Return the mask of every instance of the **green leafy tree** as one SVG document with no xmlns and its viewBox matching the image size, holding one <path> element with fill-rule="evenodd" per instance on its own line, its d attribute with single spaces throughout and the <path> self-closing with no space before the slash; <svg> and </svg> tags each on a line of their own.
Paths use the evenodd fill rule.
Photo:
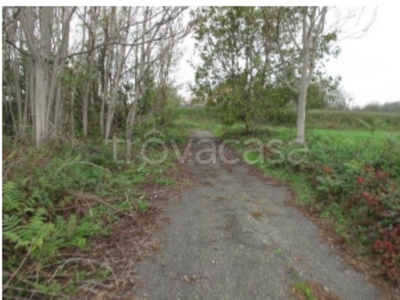
<svg viewBox="0 0 400 300">
<path fill-rule="evenodd" d="M 223 7 L 219 8 L 212 7 L 202 9 L 199 13 L 200 21 L 194 32 L 202 62 L 196 69 L 196 84 L 195 93 L 198 99 L 202 99 L 216 111 L 221 120 L 227 124 L 231 124 L 237 121 L 243 121 L 248 131 L 253 131 L 259 121 L 265 119 L 271 107 L 270 100 L 276 100 L 276 97 L 271 97 L 267 95 L 278 83 L 267 67 L 270 54 L 270 49 L 267 36 L 273 33 L 273 25 L 264 23 L 262 16 L 263 10 L 257 7 Z M 283 101 L 289 102 L 289 97 Z"/>
</svg>

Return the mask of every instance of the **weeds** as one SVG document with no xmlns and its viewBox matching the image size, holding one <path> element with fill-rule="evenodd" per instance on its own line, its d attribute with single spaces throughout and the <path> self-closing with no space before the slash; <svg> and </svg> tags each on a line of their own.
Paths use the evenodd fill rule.
<svg viewBox="0 0 400 300">
<path fill-rule="evenodd" d="M 174 181 L 166 178 L 156 178 L 155 182 L 158 184 L 167 185 L 167 186 L 172 185 L 175 183 Z"/>
<path fill-rule="evenodd" d="M 299 283 L 294 284 L 293 291 L 292 293 L 296 292 L 303 296 L 305 300 L 315 300 L 316 298 L 314 295 L 314 294 L 311 287 L 307 284 L 302 282 L 297 282 Z"/>
<path fill-rule="evenodd" d="M 131 164 L 116 164 L 113 160 L 112 145 L 106 146 L 99 144 L 76 145 L 65 143 L 61 146 L 56 144 L 38 149 L 26 147 L 5 148 L 3 153 L 4 161 L 3 208 L 3 294 L 12 297 L 29 297 L 36 293 L 40 297 L 54 297 L 64 291 L 75 292 L 87 274 L 91 274 L 95 269 L 100 278 L 107 277 L 110 273 L 110 269 L 94 261 L 77 257 L 80 251 L 87 250 L 89 238 L 107 235 L 112 224 L 122 217 L 132 218 L 135 214 L 142 214 L 149 210 L 149 205 L 138 185 L 151 178 L 158 178 L 160 184 L 173 184 L 171 180 L 159 176 L 168 165 L 155 167 L 150 166 L 138 172 L 138 161 L 134 160 Z M 151 155 L 156 151 L 150 148 Z"/>
</svg>

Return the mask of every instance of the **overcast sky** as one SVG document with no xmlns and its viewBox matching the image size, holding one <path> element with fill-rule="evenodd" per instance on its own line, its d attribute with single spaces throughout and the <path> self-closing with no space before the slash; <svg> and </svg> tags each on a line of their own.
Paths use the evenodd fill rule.
<svg viewBox="0 0 400 300">
<path fill-rule="evenodd" d="M 399 12 L 396 8 L 384 7 L 378 7 L 377 16 L 375 21 L 364 36 L 359 39 L 348 39 L 341 42 L 340 45 L 342 51 L 339 57 L 330 61 L 327 66 L 327 71 L 333 75 L 341 75 L 344 89 L 348 92 L 353 95 L 355 105 L 364 105 L 370 102 L 375 101 L 380 103 L 396 101 L 400 101 L 400 40 L 399 36 L 400 24 Z"/>
<path fill-rule="evenodd" d="M 342 85 L 345 91 L 351 95 L 354 99 L 352 105 L 364 105 L 371 102 L 376 102 L 380 103 L 396 101 L 400 101 L 400 40 L 399 35 L 400 25 L 399 10 L 393 7 L 379 7 L 377 13 L 376 19 L 365 35 L 361 38 L 355 39 L 346 39 L 340 42 L 339 45 L 342 51 L 338 58 L 330 60 L 326 65 L 326 70 L 329 75 L 342 75 Z M 188 59 L 198 63 L 198 58 L 194 53 L 194 40 L 190 35 L 182 44 L 184 51 L 184 55 L 176 71 L 176 79 L 178 83 L 182 84 L 181 92 L 185 97 L 190 98 L 190 93 L 188 89 L 185 85 L 194 83 L 194 70 L 189 64 Z"/>
</svg>

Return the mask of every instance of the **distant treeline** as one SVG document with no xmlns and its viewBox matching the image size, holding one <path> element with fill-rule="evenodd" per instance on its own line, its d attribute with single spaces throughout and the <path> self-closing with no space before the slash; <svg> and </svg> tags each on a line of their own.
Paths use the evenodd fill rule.
<svg viewBox="0 0 400 300">
<path fill-rule="evenodd" d="M 370 103 L 363 107 L 357 106 L 352 109 L 354 111 L 376 112 L 383 112 L 400 113 L 400 101 L 395 101 L 397 102 L 385 103 L 386 104 Z"/>
<path fill-rule="evenodd" d="M 307 128 L 321 128 L 345 130 L 353 129 L 358 130 L 368 130 L 372 132 L 376 130 L 397 131 L 400 129 L 400 107 L 400 102 L 397 102 L 397 112 L 389 113 L 385 111 L 367 111 L 365 108 L 357 111 L 343 111 L 321 110 L 309 110 L 307 117 Z"/>
</svg>

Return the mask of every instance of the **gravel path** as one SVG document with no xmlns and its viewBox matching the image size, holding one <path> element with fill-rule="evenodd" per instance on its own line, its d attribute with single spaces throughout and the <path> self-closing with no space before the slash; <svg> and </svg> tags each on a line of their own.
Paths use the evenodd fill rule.
<svg viewBox="0 0 400 300">
<path fill-rule="evenodd" d="M 207 148 L 208 142 L 197 146 L 196 139 L 213 137 L 207 131 L 194 131 L 191 136 L 195 139 L 184 169 L 199 182 L 198 186 L 171 200 L 164 214 L 171 219 L 171 224 L 167 226 L 158 234 L 166 243 L 164 250 L 152 259 L 139 264 L 137 272 L 143 284 L 143 288 L 137 292 L 140 297 L 154 300 L 167 299 L 286 299 L 290 297 L 292 284 L 299 282 L 312 281 L 323 285 L 325 289 L 344 299 L 379 299 L 379 293 L 375 287 L 364 280 L 363 276 L 345 264 L 343 260 L 325 243 L 318 238 L 319 229 L 294 208 L 283 204 L 291 198 L 289 192 L 283 187 L 258 175 L 254 168 L 243 164 L 231 165 L 224 164 L 218 157 L 216 164 L 200 165 L 195 160 L 195 152 Z M 227 157 L 236 155 L 232 150 L 226 149 Z M 207 153 L 203 153 L 202 159 L 206 157 Z"/>
</svg>

